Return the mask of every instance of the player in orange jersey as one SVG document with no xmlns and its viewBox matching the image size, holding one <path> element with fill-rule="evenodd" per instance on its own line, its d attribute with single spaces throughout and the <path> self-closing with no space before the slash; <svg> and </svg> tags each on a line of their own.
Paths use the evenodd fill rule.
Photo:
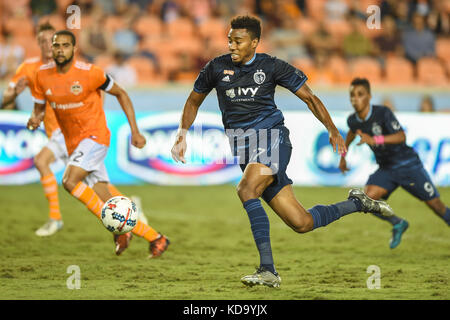
<svg viewBox="0 0 450 320">
<path fill-rule="evenodd" d="M 49 236 L 60 230 L 63 226 L 62 217 L 60 211 L 56 178 L 50 168 L 50 164 L 59 158 L 66 164 L 68 159 L 63 135 L 60 130 L 53 110 L 47 105 L 47 111 L 44 120 L 44 127 L 49 140 L 47 144 L 34 158 L 34 163 L 40 174 L 40 178 L 49 207 L 49 220 L 40 228 L 36 231 L 36 235 L 41 236 Z M 19 66 L 3 96 L 2 107 L 9 110 L 17 96 L 28 86 L 33 94 L 34 86 L 34 78 L 39 67 L 52 61 L 51 40 L 55 30 L 49 23 L 44 23 L 39 26 L 37 32 L 37 40 L 41 52 L 41 56 L 28 59 Z"/>
<path fill-rule="evenodd" d="M 49 141 L 34 158 L 34 163 L 40 174 L 40 181 L 43 186 L 44 192 L 48 202 L 49 212 L 49 218 L 47 222 L 35 232 L 37 236 L 50 236 L 54 234 L 63 227 L 63 222 L 59 202 L 57 181 L 50 167 L 52 163 L 59 159 L 66 165 L 68 162 L 68 157 L 63 134 L 62 133 L 57 122 L 54 112 L 50 106 L 46 103 L 46 110 L 44 120 L 44 127 Z M 17 97 L 28 86 L 33 94 L 35 75 L 40 66 L 49 63 L 53 61 L 52 50 L 51 46 L 52 42 L 52 37 L 55 31 L 54 27 L 48 23 L 42 23 L 37 30 L 37 40 L 41 52 L 41 56 L 28 59 L 19 66 L 3 95 L 2 104 L 2 109 L 12 109 L 14 101 Z M 110 191 L 115 196 L 122 195 L 113 185 L 109 184 Z M 140 208 L 139 215 L 139 219 L 147 223 L 145 215 Z M 140 203 L 140 199 L 136 196 L 132 196 L 133 201 Z"/>
<path fill-rule="evenodd" d="M 29 129 L 33 130 L 38 127 L 44 118 L 46 111 L 44 103 L 48 102 L 54 111 L 64 137 L 69 157 L 69 162 L 63 176 L 63 185 L 65 189 L 82 202 L 100 219 L 102 204 L 113 196 L 108 187 L 109 180 L 104 162 L 110 142 L 110 132 L 107 126 L 105 114 L 102 105 L 101 90 L 115 96 L 127 117 L 131 130 L 131 142 L 133 146 L 140 148 L 145 146 L 146 140 L 137 127 L 133 105 L 127 93 L 97 66 L 74 60 L 76 38 L 70 31 L 64 30 L 54 33 L 52 40 L 52 51 L 53 61 L 40 67 L 36 74 L 33 95 L 35 103 L 34 110 L 27 124 Z M 160 256 L 167 248 L 170 240 L 139 220 L 132 232 L 144 238 L 150 242 L 150 257 Z M 115 236 L 116 251 L 118 255 L 127 248 L 131 237 L 131 233 L 120 236 Z"/>
</svg>

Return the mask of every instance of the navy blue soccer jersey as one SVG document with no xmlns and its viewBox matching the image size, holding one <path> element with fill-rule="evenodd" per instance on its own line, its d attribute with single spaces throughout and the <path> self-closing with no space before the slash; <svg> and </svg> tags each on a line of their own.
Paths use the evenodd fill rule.
<svg viewBox="0 0 450 320">
<path fill-rule="evenodd" d="M 208 62 L 198 75 L 194 85 L 194 91 L 198 93 L 208 93 L 215 88 L 217 93 L 219 107 L 222 113 L 222 119 L 225 129 L 269 129 L 284 123 L 284 118 L 281 112 L 277 107 L 274 100 L 275 89 L 277 85 L 283 86 L 294 93 L 308 80 L 304 73 L 286 62 L 266 54 L 258 53 L 250 64 L 236 65 L 231 61 L 231 54 L 222 55 Z"/>
<path fill-rule="evenodd" d="M 351 114 L 347 119 L 347 123 L 351 131 L 354 133 L 359 129 L 363 132 L 371 136 L 386 135 L 394 134 L 400 131 L 403 131 L 403 129 L 392 111 L 388 107 L 372 105 L 367 120 L 362 120 L 357 117 L 356 113 Z M 421 163 L 420 159 L 414 149 L 410 147 L 405 142 L 400 144 L 388 144 L 369 146 L 374 153 L 376 160 L 380 167 L 385 168 L 395 168 L 407 165 L 411 165 L 417 163 Z"/>
</svg>

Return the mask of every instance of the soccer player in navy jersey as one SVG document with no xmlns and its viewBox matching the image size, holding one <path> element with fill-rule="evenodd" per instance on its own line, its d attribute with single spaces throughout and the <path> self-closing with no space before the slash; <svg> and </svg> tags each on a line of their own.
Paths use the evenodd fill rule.
<svg viewBox="0 0 450 320">
<path fill-rule="evenodd" d="M 396 188 L 400 186 L 415 197 L 425 202 L 428 207 L 450 226 L 450 209 L 441 201 L 439 193 L 425 169 L 416 151 L 406 144 L 406 137 L 403 129 L 393 113 L 389 108 L 370 104 L 371 96 L 370 82 L 364 78 L 355 78 L 350 84 L 350 100 L 355 112 L 348 117 L 347 122 L 350 129 L 346 138 L 346 147 L 348 148 L 357 135 L 361 137 L 358 145 L 366 143 L 372 150 L 379 168 L 369 178 L 365 187 L 365 194 L 374 199 L 387 199 Z M 407 221 L 394 215 L 388 217 L 373 213 L 376 216 L 391 223 L 393 227 L 393 232 L 389 248 L 396 248 L 400 243 L 402 235 L 407 229 L 409 225 Z M 341 156 L 339 167 L 344 174 L 348 169 L 344 152 Z"/>
<path fill-rule="evenodd" d="M 329 139 L 334 151 L 341 153 L 346 151 L 345 143 L 322 102 L 313 93 L 305 83 L 307 79 L 304 73 L 285 62 L 269 55 L 255 53 L 261 34 L 261 25 L 257 18 L 246 16 L 239 16 L 232 20 L 228 38 L 229 53 L 211 60 L 201 71 L 185 104 L 172 152 L 173 160 L 185 163 L 186 134 L 196 117 L 199 107 L 212 89 L 216 89 L 223 122 L 234 155 L 238 156 L 243 175 L 237 187 L 237 193 L 248 215 L 252 232 L 260 257 L 260 265 L 254 274 L 244 276 L 241 280 L 246 286 L 265 285 L 271 287 L 279 287 L 281 279 L 275 269 L 271 248 L 269 219 L 259 199 L 261 196 L 286 224 L 298 233 L 305 233 L 326 225 L 349 213 L 361 211 L 389 215 L 393 214 L 392 209 L 384 202 L 371 199 L 358 189 L 350 190 L 348 200 L 327 206 L 321 204 L 306 211 L 295 196 L 291 185 L 292 181 L 286 174 L 286 169 L 289 162 L 292 148 L 289 138 L 289 131 L 284 125 L 284 118 L 274 101 L 275 86 L 280 85 L 288 89 L 305 102 L 316 118 L 322 122 L 329 132 Z"/>
</svg>

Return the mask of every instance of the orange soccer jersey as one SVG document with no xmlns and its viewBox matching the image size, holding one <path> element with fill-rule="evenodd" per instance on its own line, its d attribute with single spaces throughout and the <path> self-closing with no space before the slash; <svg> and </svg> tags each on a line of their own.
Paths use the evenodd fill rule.
<svg viewBox="0 0 450 320">
<path fill-rule="evenodd" d="M 41 66 L 36 75 L 35 90 L 33 95 L 35 102 L 42 103 L 45 101 L 49 102 L 51 107 L 54 111 L 62 132 L 64 134 L 66 146 L 70 156 L 74 150 L 83 139 L 89 138 L 100 144 L 109 146 L 110 138 L 110 132 L 107 126 L 105 114 L 103 110 L 103 104 L 100 87 L 106 83 L 107 79 L 106 75 L 99 67 L 79 61 L 74 61 L 68 71 L 64 74 L 58 73 L 54 62 Z"/>
<path fill-rule="evenodd" d="M 34 96 L 34 85 L 35 77 L 36 73 L 43 64 L 39 57 L 35 57 L 26 60 L 19 66 L 10 82 L 10 86 L 15 86 L 19 79 L 25 76 L 28 82 L 28 86 L 30 90 L 32 95 Z M 44 121 L 44 125 L 47 136 L 50 138 L 52 134 L 59 126 L 54 113 L 49 104 L 47 102 Z"/>
</svg>

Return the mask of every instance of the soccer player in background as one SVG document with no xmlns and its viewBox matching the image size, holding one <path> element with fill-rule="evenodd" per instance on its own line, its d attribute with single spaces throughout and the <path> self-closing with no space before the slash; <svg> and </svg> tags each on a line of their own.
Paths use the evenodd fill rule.
<svg viewBox="0 0 450 320">
<path fill-rule="evenodd" d="M 282 113 L 275 105 L 274 98 L 275 86 L 280 85 L 290 90 L 305 103 L 318 120 L 328 129 L 330 142 L 334 150 L 344 154 L 346 150 L 344 141 L 334 124 L 326 108 L 304 82 L 308 79 L 303 72 L 283 61 L 265 54 L 255 53 L 261 34 L 261 25 L 257 18 L 246 16 L 239 16 L 232 20 L 228 38 L 229 54 L 220 56 L 207 63 L 198 76 L 184 107 L 172 153 L 173 160 L 185 163 L 186 139 L 187 131 L 195 120 L 199 107 L 212 89 L 216 89 L 224 126 L 230 141 L 230 145 L 234 155 L 244 155 L 239 160 L 243 175 L 237 187 L 237 193 L 248 215 L 252 232 L 260 257 L 260 265 L 254 274 L 243 276 L 241 280 L 246 286 L 263 285 L 271 287 L 280 287 L 281 279 L 276 271 L 271 249 L 269 220 L 259 198 L 262 197 L 284 222 L 296 232 L 305 233 L 326 225 L 350 213 L 359 211 L 380 213 L 388 215 L 392 214 L 391 208 L 384 202 L 372 200 L 357 188 L 350 191 L 348 200 L 328 206 L 320 204 L 306 211 L 295 196 L 291 186 L 292 182 L 285 173 L 289 162 L 292 148 L 289 138 L 289 130 L 285 127 Z"/>
<path fill-rule="evenodd" d="M 35 232 L 37 236 L 51 236 L 63 228 L 63 221 L 60 209 L 58 193 L 58 183 L 50 167 L 51 164 L 57 160 L 61 160 L 66 165 L 68 162 L 68 156 L 63 135 L 57 122 L 54 112 L 47 102 L 44 120 L 44 128 L 49 141 L 34 158 L 34 163 L 40 175 L 40 180 L 48 203 L 49 211 L 49 218 L 47 222 Z M 40 66 L 49 63 L 53 61 L 51 43 L 52 45 L 52 37 L 55 31 L 54 27 L 47 22 L 38 26 L 37 31 L 37 40 L 41 53 L 40 57 L 29 58 L 20 65 L 4 93 L 2 101 L 2 109 L 10 109 L 18 95 L 28 86 L 32 94 L 34 89 L 34 81 L 35 75 Z M 108 184 L 111 193 L 115 196 L 123 195 L 112 184 Z M 145 215 L 139 205 L 139 219 L 148 224 Z M 136 196 L 132 196 L 133 201 L 140 205 L 140 199 Z"/>
<path fill-rule="evenodd" d="M 137 127 L 133 105 L 127 93 L 97 66 L 74 60 L 76 38 L 70 31 L 64 30 L 55 33 L 52 38 L 52 53 L 53 61 L 40 67 L 36 74 L 33 93 L 34 109 L 27 125 L 32 130 L 36 129 L 44 118 L 46 111 L 45 105 L 47 101 L 53 110 L 64 137 L 69 157 L 69 161 L 63 176 L 63 186 L 70 194 L 82 202 L 100 220 L 103 203 L 113 196 L 108 186 L 109 180 L 104 162 L 110 142 L 110 132 L 107 126 L 101 95 L 102 90 L 116 97 L 126 116 L 131 129 L 131 144 L 141 149 L 147 142 Z M 168 248 L 169 240 L 165 236 L 157 232 L 145 223 L 139 220 L 132 233 L 144 238 L 150 243 L 150 257 L 158 257 Z M 114 235 L 117 255 L 121 254 L 128 246 L 132 236 L 130 232 L 121 236 Z"/>
<path fill-rule="evenodd" d="M 348 148 L 357 135 L 361 137 L 358 145 L 366 143 L 374 153 L 379 168 L 369 177 L 365 187 L 365 194 L 374 199 L 387 199 L 396 188 L 400 186 L 412 195 L 422 201 L 439 217 L 448 225 L 450 225 L 450 210 L 440 199 L 439 193 L 425 169 L 416 151 L 406 144 L 405 132 L 392 111 L 388 108 L 383 106 L 371 105 L 371 90 L 369 81 L 364 78 L 355 78 L 350 84 L 350 100 L 355 112 L 348 117 L 347 122 L 349 129 L 346 139 L 346 147 Z M 395 248 L 400 244 L 402 235 L 407 229 L 409 225 L 407 221 L 394 215 L 387 217 L 372 213 L 376 216 L 392 224 L 392 237 L 390 241 L 390 248 Z M 345 152 L 341 157 L 339 165 L 340 170 L 344 173 L 349 170 L 347 166 Z"/>
</svg>

